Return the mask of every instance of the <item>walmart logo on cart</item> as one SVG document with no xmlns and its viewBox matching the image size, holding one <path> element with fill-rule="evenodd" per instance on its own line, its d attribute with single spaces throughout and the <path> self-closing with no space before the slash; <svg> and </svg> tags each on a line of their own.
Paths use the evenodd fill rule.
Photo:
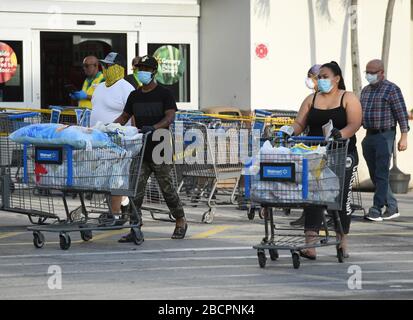
<svg viewBox="0 0 413 320">
<path fill-rule="evenodd" d="M 42 152 L 39 154 L 39 158 L 46 160 L 53 160 L 57 159 L 57 153 L 55 152 L 50 153 Z"/>
<path fill-rule="evenodd" d="M 268 167 L 263 167 L 263 176 L 266 178 L 291 178 L 292 176 L 292 171 L 291 167 L 274 167 L 270 166 Z"/>
<path fill-rule="evenodd" d="M 62 164 L 62 149 L 58 148 L 52 148 L 36 147 L 35 152 L 35 160 L 37 163 Z"/>
</svg>

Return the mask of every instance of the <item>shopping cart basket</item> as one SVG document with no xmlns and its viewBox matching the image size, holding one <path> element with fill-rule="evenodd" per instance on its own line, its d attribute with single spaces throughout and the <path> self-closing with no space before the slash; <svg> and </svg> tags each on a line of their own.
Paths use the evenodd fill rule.
<svg viewBox="0 0 413 320">
<path fill-rule="evenodd" d="M 292 229 L 274 222 L 274 209 L 285 209 L 313 207 L 323 208 L 325 214 L 328 210 L 332 213 L 339 233 L 343 235 L 343 231 L 338 212 L 342 206 L 348 140 L 334 141 L 325 141 L 324 137 L 297 137 L 289 139 L 279 138 L 275 140 L 275 146 L 283 146 L 288 148 L 281 148 L 260 152 L 260 158 L 250 168 L 251 187 L 250 191 L 251 201 L 261 206 L 264 210 L 265 237 L 259 245 L 253 246 L 257 251 L 259 265 L 265 268 L 266 260 L 265 250 L 269 250 L 271 259 L 275 261 L 278 257 L 278 250 L 287 250 L 291 251 L 294 268 L 299 268 L 300 264 L 299 250 L 309 248 L 336 245 L 338 261 L 343 263 L 343 252 L 337 239 L 332 240 L 328 230 L 325 215 L 323 213 L 323 220 L 325 235 L 316 237 L 317 241 L 312 244 L 306 244 L 303 232 L 297 234 L 297 229 Z M 299 146 L 306 148 L 317 146 L 317 150 L 313 150 L 309 153 L 296 153 L 291 151 Z"/>
<path fill-rule="evenodd" d="M 267 110 L 257 109 L 254 110 L 251 124 L 251 130 L 258 130 L 262 139 L 273 139 L 276 135 L 279 128 L 284 125 L 290 125 L 294 122 L 297 112 L 293 111 L 279 110 Z M 248 196 L 245 195 L 245 188 L 249 188 L 245 186 L 245 185 L 250 183 L 248 177 L 243 177 L 243 185 L 240 184 L 240 197 L 243 201 L 244 207 L 247 211 L 247 216 L 249 220 L 253 220 L 258 211 L 260 218 L 264 219 L 263 218 L 263 211 L 258 205 L 258 207 L 253 204 L 249 202 Z M 284 209 L 285 214 L 290 214 L 290 209 Z"/>
<path fill-rule="evenodd" d="M 134 140 L 125 140 L 113 134 L 111 144 L 105 147 L 87 149 L 76 149 L 68 145 L 55 146 L 27 144 L 23 145 L 24 171 L 24 182 L 37 188 L 48 190 L 57 190 L 61 191 L 67 219 L 44 226 L 29 227 L 28 231 L 33 231 L 33 243 L 38 249 L 44 246 L 45 238 L 42 232 L 54 232 L 59 234 L 61 249 L 66 250 L 71 246 L 70 232 L 80 232 L 81 238 L 85 241 L 92 239 L 92 230 L 116 230 L 130 227 L 134 236 L 135 244 L 140 245 L 143 241 L 143 234 L 140 229 L 142 224 L 141 216 L 138 212 L 132 200 L 136 195 L 138 178 L 146 142 L 146 134 Z M 85 203 L 84 193 L 91 191 L 95 194 L 102 194 L 106 196 L 107 212 L 88 210 Z M 129 198 L 129 202 L 131 207 L 128 214 L 118 219 L 112 210 L 111 199 L 115 196 L 125 196 Z M 70 211 L 68 205 L 67 194 L 78 193 L 80 201 L 80 210 Z M 130 226 L 124 225 L 130 217 Z"/>
<path fill-rule="evenodd" d="M 236 202 L 236 192 L 240 177 L 242 168 L 239 139 L 240 130 L 236 128 L 224 129 L 208 129 L 207 125 L 203 123 L 197 123 L 185 121 L 176 121 L 172 129 L 174 140 L 174 146 L 180 146 L 179 149 L 175 148 L 175 166 L 177 169 L 177 175 L 180 182 L 178 191 L 182 201 L 187 205 L 197 207 L 205 202 L 208 208 L 203 214 L 201 222 L 212 223 L 217 206 L 233 206 Z M 224 189 L 230 190 L 224 193 Z M 224 201 L 224 197 L 229 199 Z"/>
<path fill-rule="evenodd" d="M 47 219 L 52 218 L 54 219 L 59 218 L 54 214 L 56 204 L 53 198 L 47 195 L 42 195 L 36 194 L 36 188 L 23 183 L 23 146 L 10 140 L 9 135 L 18 129 L 31 124 L 40 123 L 42 119 L 40 112 L 17 110 L 2 109 L 0 112 L 0 209 L 12 212 L 26 214 L 32 223 L 43 224 Z M 37 220 L 32 219 L 37 217 Z"/>
</svg>

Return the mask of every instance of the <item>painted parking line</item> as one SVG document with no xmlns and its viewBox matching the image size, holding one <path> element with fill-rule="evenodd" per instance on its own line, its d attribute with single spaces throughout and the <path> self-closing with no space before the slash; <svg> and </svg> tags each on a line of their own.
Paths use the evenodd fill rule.
<svg viewBox="0 0 413 320">
<path fill-rule="evenodd" d="M 37 258 L 40 258 L 66 256 L 89 256 L 112 255 L 129 255 L 144 254 L 167 253 L 183 253 L 187 252 L 191 253 L 196 252 L 241 251 L 247 250 L 251 251 L 253 246 L 214 247 L 188 248 L 153 249 L 145 249 L 139 250 L 141 247 L 136 246 L 135 249 L 131 249 L 123 251 L 114 251 L 84 252 L 63 251 L 59 253 L 43 254 L 42 253 L 36 254 L 8 255 L 0 256 L 1 259 Z M 409 255 L 413 256 L 413 251 L 400 251 L 394 250 L 392 251 L 381 251 L 380 255 L 384 256 L 391 255 Z M 351 252 L 352 255 L 377 255 L 377 252 Z M 329 255 L 323 255 L 319 254 L 320 257 L 325 256 L 331 256 Z"/>
<path fill-rule="evenodd" d="M 211 261 L 234 260 L 257 260 L 257 255 L 251 255 L 231 256 L 225 255 L 227 256 L 204 256 L 200 257 L 196 256 L 174 257 L 163 257 L 162 262 L 181 262 L 196 261 L 200 262 L 205 261 L 211 262 Z M 151 262 L 159 262 L 159 257 L 151 258 L 136 257 L 135 259 L 112 259 L 76 261 L 66 261 L 62 264 L 66 266 L 73 265 L 78 266 L 82 264 L 89 265 L 97 264 L 101 265 L 106 264 L 117 264 L 122 262 L 122 264 L 140 262 L 138 263 Z M 0 263 L 0 267 L 22 267 L 50 265 L 50 261 L 34 262 L 3 262 Z M 380 271 L 382 270 L 362 271 L 368 273 L 413 273 L 413 269 L 406 270 L 388 270 Z M 348 264 L 358 264 L 371 263 L 371 261 L 353 261 L 347 260 Z M 279 254 L 279 261 L 291 258 L 291 254 Z M 337 262 L 318 262 L 317 265 L 337 265 Z M 323 254 L 319 254 L 317 258 L 333 258 L 333 255 Z M 366 256 L 366 254 L 362 252 L 353 253 L 353 256 Z M 276 266 L 287 266 L 291 264 L 277 263 Z M 410 260 L 404 260 L 408 263 L 413 262 Z M 403 255 L 403 253 L 397 253 L 397 255 Z M 384 263 L 381 260 L 376 262 Z M 170 268 L 173 269 L 172 265 Z"/>
<path fill-rule="evenodd" d="M 255 235 L 218 235 L 216 234 L 226 231 L 234 226 L 221 226 L 208 231 L 196 234 L 186 239 L 183 241 L 208 239 L 213 240 L 228 239 L 239 240 L 243 240 L 254 239 L 258 241 L 262 239 L 262 235 L 259 234 Z M 368 232 L 364 233 L 353 233 L 348 236 L 361 237 L 384 236 L 413 236 L 413 232 Z M 127 231 L 121 231 L 117 230 L 111 233 L 107 232 L 100 235 L 95 235 L 90 242 L 96 241 L 96 242 L 104 240 L 112 236 L 122 234 Z M 24 246 L 33 245 L 32 242 L 10 242 L 6 243 L 0 243 L 0 246 Z M 167 241 L 171 240 L 170 237 L 156 237 L 152 238 L 145 238 L 145 241 Z M 46 241 L 46 244 L 58 244 L 58 242 Z M 83 243 L 83 240 L 75 240 L 77 241 L 72 241 L 72 243 Z M 4 236 L 4 238 L 12 237 L 16 235 L 16 234 Z M 335 237 L 334 232 L 330 237 Z M 144 235 L 145 233 L 145 229 L 143 229 Z"/>
<path fill-rule="evenodd" d="M 213 235 L 215 235 L 219 233 L 221 233 L 231 228 L 233 228 L 233 226 L 225 225 L 227 226 L 218 226 L 214 228 L 207 231 L 196 234 L 191 236 L 190 239 L 203 239 L 208 238 Z"/>
<path fill-rule="evenodd" d="M 65 251 L 57 253 L 43 254 L 42 253 L 36 254 L 10 255 L 6 255 L 0 256 L 0 259 L 13 258 L 17 259 L 22 258 L 40 258 L 66 256 L 91 256 L 114 255 L 128 255 L 143 254 L 166 253 L 193 252 L 225 251 L 246 250 L 251 250 L 251 246 L 227 247 L 207 247 L 201 248 L 161 249 L 148 249 L 136 250 L 140 247 L 136 246 L 136 249 L 132 249 L 121 251 L 112 251 L 90 252 L 75 252 Z"/>
<path fill-rule="evenodd" d="M 8 232 L 4 233 L 0 233 L 0 239 L 4 239 L 13 237 L 19 235 L 26 233 L 24 232 Z"/>
</svg>

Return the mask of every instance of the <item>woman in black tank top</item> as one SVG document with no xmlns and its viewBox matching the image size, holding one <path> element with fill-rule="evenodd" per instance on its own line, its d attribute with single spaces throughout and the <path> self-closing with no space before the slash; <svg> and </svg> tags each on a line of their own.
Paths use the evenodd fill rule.
<svg viewBox="0 0 413 320">
<path fill-rule="evenodd" d="M 323 65 L 320 70 L 318 84 L 319 91 L 307 97 L 302 104 L 295 122 L 292 127 L 295 135 L 300 135 L 308 126 L 309 131 L 308 136 L 323 136 L 322 126 L 332 120 L 334 128 L 332 134 L 336 138 L 340 138 L 349 139 L 349 145 L 345 178 L 343 196 L 343 208 L 340 212 L 340 218 L 343 228 L 344 236 L 342 237 L 337 233 L 342 248 L 346 257 L 348 257 L 347 248 L 347 235 L 349 231 L 351 219 L 351 196 L 352 182 L 357 169 L 358 159 L 356 147 L 356 139 L 355 135 L 361 126 L 362 118 L 362 111 L 360 101 L 353 92 L 347 92 L 341 70 L 336 62 L 331 62 Z M 305 216 L 305 231 L 307 243 L 314 243 L 321 227 L 323 210 L 315 207 L 310 207 L 304 210 Z M 301 251 L 301 256 L 311 259 L 315 259 L 316 255 L 315 247 Z"/>
</svg>

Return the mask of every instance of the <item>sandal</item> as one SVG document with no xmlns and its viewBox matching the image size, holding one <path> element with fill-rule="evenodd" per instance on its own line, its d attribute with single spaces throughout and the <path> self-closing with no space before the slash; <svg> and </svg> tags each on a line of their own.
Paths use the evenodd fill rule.
<svg viewBox="0 0 413 320">
<path fill-rule="evenodd" d="M 300 256 L 306 258 L 310 260 L 316 260 L 316 256 L 310 255 L 308 255 L 306 251 L 300 250 L 299 252 Z"/>
<path fill-rule="evenodd" d="M 186 232 L 188 228 L 188 224 L 186 222 L 184 227 L 176 227 L 171 238 L 172 239 L 184 239 Z"/>
</svg>

